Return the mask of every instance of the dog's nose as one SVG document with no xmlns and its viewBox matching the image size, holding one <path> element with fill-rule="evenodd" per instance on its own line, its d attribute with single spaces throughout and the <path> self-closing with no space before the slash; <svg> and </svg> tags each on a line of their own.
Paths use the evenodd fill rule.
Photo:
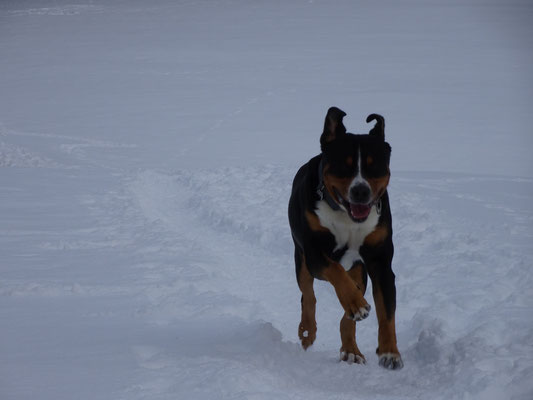
<svg viewBox="0 0 533 400">
<path fill-rule="evenodd" d="M 357 184 L 350 189 L 350 197 L 351 202 L 355 203 L 366 204 L 370 201 L 370 196 L 371 192 L 369 186 L 365 184 L 361 183 Z"/>
</svg>

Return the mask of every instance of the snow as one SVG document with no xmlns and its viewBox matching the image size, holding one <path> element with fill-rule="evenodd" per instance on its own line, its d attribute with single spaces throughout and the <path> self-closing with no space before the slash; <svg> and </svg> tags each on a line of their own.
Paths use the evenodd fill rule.
<svg viewBox="0 0 533 400">
<path fill-rule="evenodd" d="M 26 1 L 0 2 L 0 370 L 0 399 L 509 399 L 533 399 L 533 277 L 533 165 L 530 111 L 532 106 L 533 6 L 524 0 L 325 2 L 167 1 Z M 367 357 L 367 365 L 339 362 L 341 308 L 330 285 L 316 281 L 318 333 L 316 343 L 306 352 L 299 346 L 300 293 L 296 284 L 286 211 L 291 182 L 298 167 L 318 152 L 324 113 L 332 104 L 345 110 L 348 131 L 366 132 L 365 116 L 375 111 L 385 115 L 387 139 L 393 147 L 390 192 L 393 215 L 397 285 L 397 336 L 405 367 L 391 372 L 378 366 L 376 313 L 358 324 L 358 346 Z"/>
</svg>

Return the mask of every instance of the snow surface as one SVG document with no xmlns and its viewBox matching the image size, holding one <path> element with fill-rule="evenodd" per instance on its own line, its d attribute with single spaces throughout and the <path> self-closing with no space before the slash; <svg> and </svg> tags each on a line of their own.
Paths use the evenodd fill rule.
<svg viewBox="0 0 533 400">
<path fill-rule="evenodd" d="M 533 171 L 531 113 L 533 102 L 533 7 L 530 1 L 289 1 L 5 1 L 0 2 L 0 385 L 0 399 L 533 399 Z M 325 111 L 333 104 L 348 112 L 345 122 L 350 131 L 368 131 L 364 118 L 375 111 L 387 117 L 387 138 L 393 148 L 390 193 L 393 212 L 398 299 L 397 334 L 405 366 L 401 371 L 386 371 L 376 364 L 377 325 L 375 314 L 358 325 L 358 345 L 367 358 L 367 366 L 338 362 L 341 308 L 330 285 L 316 282 L 318 331 L 316 344 L 304 353 L 297 340 L 301 296 L 296 285 L 286 210 L 292 177 L 300 165 L 316 154 Z"/>
</svg>

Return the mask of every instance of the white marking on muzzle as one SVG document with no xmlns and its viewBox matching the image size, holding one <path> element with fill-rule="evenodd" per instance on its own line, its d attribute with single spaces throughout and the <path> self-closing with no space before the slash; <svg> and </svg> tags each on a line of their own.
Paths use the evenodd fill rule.
<svg viewBox="0 0 533 400">
<path fill-rule="evenodd" d="M 361 151 L 359 146 L 358 151 L 358 171 L 356 176 L 352 181 L 348 189 L 348 199 L 351 201 L 350 195 L 351 191 L 351 189 L 357 185 L 363 184 L 363 185 L 367 186 L 371 193 L 371 197 L 373 195 L 371 187 L 367 180 L 362 177 L 361 158 Z"/>
</svg>

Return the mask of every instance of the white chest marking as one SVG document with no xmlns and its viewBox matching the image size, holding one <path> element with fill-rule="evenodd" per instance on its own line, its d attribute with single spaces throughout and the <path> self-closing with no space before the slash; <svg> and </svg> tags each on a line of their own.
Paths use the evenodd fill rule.
<svg viewBox="0 0 533 400">
<path fill-rule="evenodd" d="M 343 207 L 339 210 L 335 211 L 323 200 L 316 202 L 316 213 L 322 226 L 326 227 L 335 236 L 336 244 L 335 251 L 347 246 L 347 250 L 341 258 L 340 263 L 347 272 L 352 267 L 354 262 L 361 259 L 359 252 L 360 246 L 363 244 L 365 237 L 373 231 L 379 222 L 379 215 L 374 205 L 367 219 L 361 223 L 356 223 L 348 216 L 347 212 Z"/>
</svg>

